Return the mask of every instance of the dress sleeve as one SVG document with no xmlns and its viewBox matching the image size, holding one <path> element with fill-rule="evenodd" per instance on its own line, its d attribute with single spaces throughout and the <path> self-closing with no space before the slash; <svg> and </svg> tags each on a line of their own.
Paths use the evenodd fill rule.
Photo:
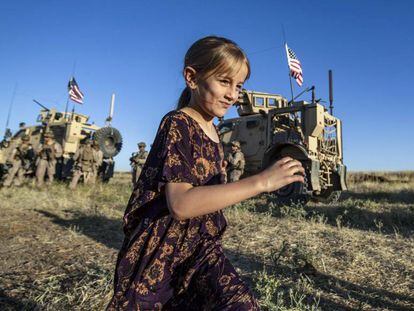
<svg viewBox="0 0 414 311">
<path fill-rule="evenodd" d="M 162 139 L 160 141 L 162 145 L 160 149 L 161 153 L 159 154 L 161 165 L 158 176 L 158 190 L 161 190 L 167 182 L 182 183 L 188 183 L 194 186 L 198 186 L 198 181 L 194 172 L 194 165 L 195 161 L 193 155 L 194 144 L 192 140 L 192 130 L 188 121 L 183 115 L 174 115 L 165 117 L 158 132 Z"/>
</svg>

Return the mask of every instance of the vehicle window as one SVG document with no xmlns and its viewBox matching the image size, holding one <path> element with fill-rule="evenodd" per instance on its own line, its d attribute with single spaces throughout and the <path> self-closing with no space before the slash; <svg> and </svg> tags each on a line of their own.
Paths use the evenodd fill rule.
<svg viewBox="0 0 414 311">
<path fill-rule="evenodd" d="M 268 98 L 268 107 L 277 107 L 278 102 L 277 101 L 275 98 Z"/>
<path fill-rule="evenodd" d="M 263 107 L 264 105 L 264 98 L 262 97 L 258 97 L 254 96 L 254 105 L 258 107 Z"/>
</svg>

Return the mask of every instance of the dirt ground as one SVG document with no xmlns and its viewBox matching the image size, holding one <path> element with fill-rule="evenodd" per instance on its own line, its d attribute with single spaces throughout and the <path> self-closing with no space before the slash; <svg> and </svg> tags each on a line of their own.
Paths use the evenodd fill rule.
<svg viewBox="0 0 414 311">
<path fill-rule="evenodd" d="M 305 207 L 276 206 L 272 196 L 262 196 L 236 205 L 226 210 L 228 226 L 224 239 L 226 253 L 242 276 L 254 291 L 264 310 L 414 310 L 414 172 L 388 173 L 361 173 L 350 174 L 349 183 L 350 191 L 344 193 L 341 201 L 333 205 L 311 203 Z M 103 310 L 111 295 L 113 271 L 117 253 L 123 238 L 121 218 L 130 194 L 129 175 L 119 173 L 109 184 L 92 187 L 81 186 L 75 191 L 70 191 L 65 184 L 56 184 L 41 191 L 29 185 L 21 188 L 0 189 L 0 310 Z"/>
</svg>

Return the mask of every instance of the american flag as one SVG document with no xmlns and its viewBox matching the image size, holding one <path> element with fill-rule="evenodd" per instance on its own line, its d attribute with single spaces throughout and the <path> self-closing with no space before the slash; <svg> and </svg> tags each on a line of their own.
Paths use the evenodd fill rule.
<svg viewBox="0 0 414 311">
<path fill-rule="evenodd" d="M 288 47 L 286 43 L 285 46 L 288 60 L 288 64 L 290 72 L 290 75 L 295 78 L 296 81 L 299 86 L 302 86 L 303 82 L 303 74 L 301 64 L 293 50 Z"/>
<path fill-rule="evenodd" d="M 83 100 L 84 96 L 82 92 L 81 92 L 75 79 L 72 77 L 69 82 L 68 85 L 68 90 L 71 101 L 72 100 L 80 104 L 83 104 Z"/>
</svg>

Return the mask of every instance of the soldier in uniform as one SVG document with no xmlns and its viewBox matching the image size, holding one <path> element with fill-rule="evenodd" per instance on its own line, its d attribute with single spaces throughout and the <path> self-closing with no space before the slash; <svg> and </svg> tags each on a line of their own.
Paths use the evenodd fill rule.
<svg viewBox="0 0 414 311">
<path fill-rule="evenodd" d="M 75 160 L 73 176 L 71 182 L 69 186 L 70 189 L 75 189 L 79 180 L 82 175 L 85 184 L 93 184 L 95 180 L 94 177 L 94 171 L 96 163 L 97 158 L 96 153 L 89 138 L 86 138 L 80 147 L 76 152 L 74 156 L 74 162 Z"/>
<path fill-rule="evenodd" d="M 231 144 L 231 153 L 228 154 L 226 160 L 227 168 L 227 172 L 229 179 L 230 182 L 233 182 L 239 180 L 243 173 L 244 172 L 245 162 L 244 154 L 241 151 L 240 142 L 238 141 L 233 141 Z"/>
<path fill-rule="evenodd" d="M 130 159 L 130 164 L 132 168 L 132 182 L 134 186 L 136 182 L 137 182 L 147 158 L 148 154 L 148 153 L 145 149 L 146 145 L 143 141 L 138 144 L 139 151 L 135 153 L 133 153 Z"/>
<path fill-rule="evenodd" d="M 97 179 L 98 175 L 98 174 L 103 163 L 103 153 L 100 149 L 98 142 L 95 139 L 93 142 L 93 147 L 94 151 L 95 161 L 93 169 L 93 183 L 95 183 Z"/>
<path fill-rule="evenodd" d="M 105 183 L 109 182 L 110 178 L 114 177 L 113 176 L 114 170 L 114 165 L 115 163 L 112 157 L 108 157 L 110 158 L 104 158 L 101 166 L 98 173 L 99 178 Z"/>
<path fill-rule="evenodd" d="M 37 184 L 39 187 L 43 186 L 46 172 L 48 176 L 48 182 L 50 185 L 53 181 L 56 170 L 56 166 L 57 160 L 62 156 L 63 152 L 62 147 L 59 143 L 54 140 L 54 136 L 52 132 L 46 132 L 44 135 L 44 143 L 39 145 L 37 151 L 36 170 L 36 174 Z"/>
<path fill-rule="evenodd" d="M 6 178 L 2 186 L 8 187 L 12 185 L 13 181 L 16 186 L 20 186 L 23 183 L 25 174 L 27 169 L 29 169 L 31 162 L 34 157 L 34 153 L 30 143 L 29 142 L 29 136 L 25 135 L 21 138 L 21 142 L 13 149 L 8 162 L 11 162 L 12 166 L 9 170 Z"/>
</svg>

